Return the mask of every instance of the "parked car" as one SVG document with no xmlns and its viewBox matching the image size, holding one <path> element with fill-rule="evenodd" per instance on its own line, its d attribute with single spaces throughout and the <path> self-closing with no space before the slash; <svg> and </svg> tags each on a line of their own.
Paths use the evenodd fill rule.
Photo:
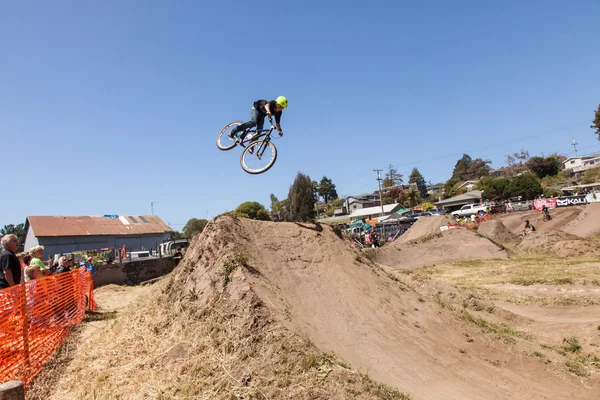
<svg viewBox="0 0 600 400">
<path fill-rule="evenodd" d="M 444 209 L 440 208 L 433 208 L 435 209 L 431 209 L 427 211 L 433 215 L 445 215 L 446 213 L 446 211 Z"/>
<path fill-rule="evenodd" d="M 532 205 L 529 203 L 525 201 L 521 201 L 523 202 L 514 202 L 512 203 L 514 211 L 527 211 L 532 209 Z"/>
<path fill-rule="evenodd" d="M 484 215 L 488 206 L 483 205 L 481 206 L 477 204 L 469 204 L 461 207 L 461 209 L 452 212 L 451 215 L 457 217 L 455 216 L 462 217 L 466 217 L 470 216 L 474 214 L 480 215 Z"/>
</svg>

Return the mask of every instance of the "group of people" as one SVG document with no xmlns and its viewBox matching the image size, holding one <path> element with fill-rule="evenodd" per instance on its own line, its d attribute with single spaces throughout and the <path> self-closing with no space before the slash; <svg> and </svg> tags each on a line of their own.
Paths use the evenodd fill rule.
<svg viewBox="0 0 600 400">
<path fill-rule="evenodd" d="M 33 247 L 26 252 L 16 253 L 19 246 L 17 236 L 13 234 L 9 234 L 2 237 L 1 244 L 4 250 L 0 256 L 0 289 L 11 287 L 30 280 L 37 279 L 54 274 L 59 274 L 73 270 L 74 258 L 63 255 L 59 257 L 56 263 L 49 259 L 47 263 L 43 262 L 44 254 L 44 247 L 39 245 Z M 93 269 L 92 257 L 89 257 L 86 261 L 82 261 L 78 267 L 84 267 L 89 270 Z"/>
</svg>

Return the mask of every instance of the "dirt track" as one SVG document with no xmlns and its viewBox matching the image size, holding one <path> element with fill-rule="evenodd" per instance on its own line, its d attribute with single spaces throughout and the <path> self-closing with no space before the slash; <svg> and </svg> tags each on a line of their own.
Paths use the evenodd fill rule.
<svg viewBox="0 0 600 400">
<path fill-rule="evenodd" d="M 273 398 L 285 398 L 295 392 L 294 399 L 373 398 L 339 393 L 340 382 L 347 372 L 335 370 L 328 377 L 332 383 L 322 388 L 319 394 L 304 386 L 289 386 L 291 382 L 268 386 L 271 372 L 277 378 L 276 367 L 269 364 L 294 337 L 306 338 L 324 353 L 333 352 L 355 370 L 368 372 L 371 377 L 409 394 L 415 399 L 554 399 L 558 398 L 597 399 L 598 376 L 588 376 L 584 385 L 580 377 L 566 371 L 561 356 L 545 351 L 545 363 L 533 354 L 540 351 L 539 331 L 561 323 L 560 334 L 569 334 L 571 326 L 568 318 L 546 321 L 548 311 L 525 306 L 495 305 L 483 299 L 475 300 L 466 292 L 449 285 L 406 274 L 399 266 L 411 269 L 438 259 L 441 264 L 471 256 L 497 259 L 506 257 L 506 253 L 484 237 L 462 229 L 445 232 L 420 243 L 395 243 L 381 250 L 378 259 L 388 267 L 369 261 L 369 253 L 359 253 L 351 242 L 338 237 L 331 227 L 308 224 L 275 223 L 220 217 L 208 225 L 204 233 L 195 239 L 184 260 L 169 278 L 147 290 L 136 311 L 111 328 L 123 330 L 96 340 L 92 348 L 80 349 L 81 363 L 91 366 L 85 371 L 68 371 L 69 378 L 85 383 L 80 393 L 130 393 L 132 398 L 144 398 L 127 387 L 132 380 L 138 388 L 146 382 L 154 387 L 160 384 L 164 393 L 174 393 L 174 378 L 182 388 L 194 377 L 185 370 L 160 370 L 166 366 L 152 361 L 172 352 L 175 338 L 167 340 L 164 332 L 181 331 L 198 358 L 210 350 L 213 342 L 185 333 L 181 324 L 208 327 L 209 321 L 203 319 L 217 309 L 222 316 L 229 315 L 224 322 L 241 337 L 255 337 L 262 347 L 254 355 L 256 362 L 241 358 L 245 349 L 232 341 L 230 360 L 218 381 L 223 395 L 197 398 L 231 398 L 244 374 L 253 373 L 251 386 Z M 110 357 L 111 351 L 119 351 L 120 363 L 102 371 L 106 376 L 101 385 L 88 382 L 95 373 L 93 358 L 99 366 L 112 364 L 103 357 Z M 594 317 L 592 311 L 574 320 L 575 331 L 593 335 Z M 508 215 L 504 223 L 514 232 L 524 215 Z M 557 215 L 556 220 L 572 219 L 576 210 L 570 210 L 573 215 Z M 423 230 L 425 237 L 436 231 L 433 225 Z M 135 347 L 130 347 L 131 339 L 144 336 Z M 597 342 L 586 337 L 585 348 Z M 503 328 L 505 323 L 513 324 L 515 331 Z M 557 335 L 543 340 L 561 340 Z M 215 347 L 216 355 L 225 350 Z M 508 259 L 493 262 L 512 262 Z"/>
</svg>

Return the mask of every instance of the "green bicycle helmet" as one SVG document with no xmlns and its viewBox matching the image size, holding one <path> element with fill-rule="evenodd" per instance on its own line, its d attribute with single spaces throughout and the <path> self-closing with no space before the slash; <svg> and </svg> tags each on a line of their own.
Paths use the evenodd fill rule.
<svg viewBox="0 0 600 400">
<path fill-rule="evenodd" d="M 278 104 L 285 109 L 286 108 L 288 107 L 288 100 L 283 96 L 279 96 L 278 98 L 277 96 L 276 103 Z"/>
</svg>

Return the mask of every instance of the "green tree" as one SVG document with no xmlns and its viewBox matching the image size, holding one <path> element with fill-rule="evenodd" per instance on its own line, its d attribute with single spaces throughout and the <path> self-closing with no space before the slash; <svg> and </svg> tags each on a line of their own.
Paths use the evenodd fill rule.
<svg viewBox="0 0 600 400">
<path fill-rule="evenodd" d="M 490 160 L 483 160 L 479 158 L 474 159 L 469 167 L 467 180 L 470 179 L 479 179 L 483 177 L 488 175 L 491 170 L 490 166 L 491 162 Z"/>
<path fill-rule="evenodd" d="M 184 234 L 182 232 L 176 231 L 172 231 L 171 234 L 171 240 L 176 240 L 186 238 Z"/>
<path fill-rule="evenodd" d="M 336 190 L 336 186 L 331 182 L 333 181 L 325 176 L 323 176 L 318 186 L 318 195 L 322 197 L 324 202 L 327 204 L 329 200 L 337 199 L 338 195 Z"/>
<path fill-rule="evenodd" d="M 191 239 L 197 234 L 202 232 L 208 222 L 206 219 L 191 218 L 186 224 L 182 231 L 185 238 Z"/>
<path fill-rule="evenodd" d="M 595 112 L 594 117 L 594 121 L 593 119 L 592 123 L 593 124 L 589 127 L 595 130 L 595 134 L 598 136 L 598 140 L 600 140 L 600 104 Z"/>
<path fill-rule="evenodd" d="M 383 180 L 382 185 L 383 188 L 399 185 L 403 183 L 403 176 L 400 172 L 399 174 L 398 171 L 392 164 L 389 164 L 388 169 Z"/>
<path fill-rule="evenodd" d="M 456 183 L 474 179 L 478 179 L 489 174 L 491 161 L 478 158 L 474 160 L 467 154 L 463 154 L 462 158 L 458 160 L 453 171 L 452 179 Z"/>
<path fill-rule="evenodd" d="M 470 156 L 466 154 L 463 154 L 462 158 L 458 160 L 455 165 L 451 179 L 456 182 L 465 181 L 469 179 L 469 169 L 472 163 L 472 160 Z"/>
<path fill-rule="evenodd" d="M 263 205 L 257 202 L 248 201 L 243 203 L 242 203 L 234 210 L 233 215 L 241 217 L 250 219 L 267 221 L 271 219 L 270 215 Z"/>
<path fill-rule="evenodd" d="M 527 168 L 525 164 L 529 158 L 529 152 L 525 150 L 521 149 L 520 152 L 516 152 L 508 155 L 506 155 L 506 166 L 504 169 L 504 175 L 508 177 L 512 177 L 522 172 Z"/>
<path fill-rule="evenodd" d="M 25 239 L 25 233 L 24 224 L 22 223 L 15 226 L 14 224 L 10 224 L 6 225 L 1 229 L 0 230 L 0 237 L 9 234 L 13 234 L 17 236 L 18 241 L 19 245 L 19 249 L 21 249 L 24 243 Z"/>
<path fill-rule="evenodd" d="M 481 179 L 476 185 L 476 189 L 483 191 L 483 195 L 486 199 L 493 200 L 499 200 L 504 199 L 507 197 L 505 193 L 507 187 L 510 181 L 504 178 L 495 178 L 490 176 L 486 176 Z"/>
<path fill-rule="evenodd" d="M 412 207 L 416 206 L 419 202 L 420 200 L 420 196 L 419 192 L 411 188 L 407 192 L 406 197 L 407 195 L 408 206 Z"/>
<path fill-rule="evenodd" d="M 543 193 L 543 190 L 540 184 L 540 180 L 532 173 L 525 173 L 510 180 L 510 181 L 506 188 L 505 192 L 507 197 L 513 197 L 520 196 L 524 199 L 531 200 L 537 197 Z"/>
<path fill-rule="evenodd" d="M 547 187 L 543 189 L 543 193 L 544 197 L 548 198 L 553 197 L 558 197 L 563 195 L 563 192 L 559 189 L 551 187 Z"/>
<path fill-rule="evenodd" d="M 424 178 L 418 169 L 415 166 L 411 172 L 408 183 L 415 183 L 417 187 L 421 196 L 421 197 L 425 197 L 427 192 L 426 186 L 426 182 Z"/>
<path fill-rule="evenodd" d="M 529 169 L 539 178 L 543 178 L 547 176 L 556 176 L 559 172 L 562 164 L 556 157 L 552 156 L 546 158 L 535 156 L 529 159 L 526 164 Z"/>
<path fill-rule="evenodd" d="M 314 220 L 315 216 L 315 201 L 313 183 L 308 175 L 305 175 L 299 172 L 296 177 L 293 183 L 290 187 L 287 199 L 288 201 L 288 210 L 287 218 L 291 221 L 305 222 Z"/>
<path fill-rule="evenodd" d="M 596 167 L 596 168 L 589 169 L 584 171 L 581 180 L 583 184 L 588 184 L 593 183 L 600 182 L 600 167 Z"/>
<path fill-rule="evenodd" d="M 311 181 L 312 188 L 314 197 L 316 202 L 320 201 L 319 200 L 319 183 L 316 181 Z"/>
<path fill-rule="evenodd" d="M 283 211 L 283 208 L 281 203 L 278 199 L 274 194 L 270 194 L 271 205 L 270 207 L 271 211 L 275 213 L 279 213 Z"/>
</svg>

